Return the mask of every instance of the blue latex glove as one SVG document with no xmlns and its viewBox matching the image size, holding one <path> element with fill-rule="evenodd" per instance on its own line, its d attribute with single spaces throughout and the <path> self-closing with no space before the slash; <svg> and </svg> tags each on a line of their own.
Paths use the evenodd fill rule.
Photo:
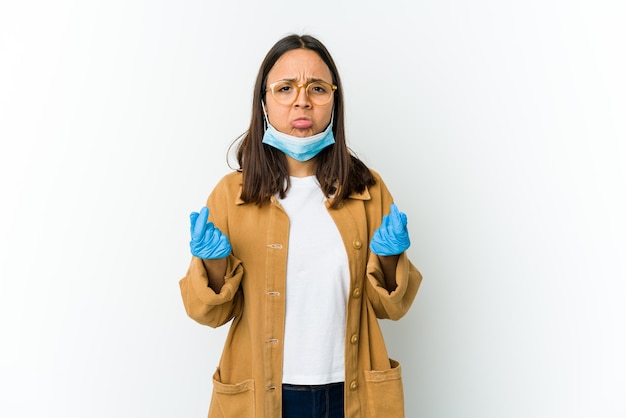
<svg viewBox="0 0 626 418">
<path fill-rule="evenodd" d="M 406 214 L 400 212 L 395 204 L 391 204 L 390 213 L 383 217 L 381 225 L 375 232 L 370 244 L 370 250 L 374 253 L 381 256 L 388 256 L 400 254 L 410 247 L 410 241 L 407 228 L 407 219 Z"/>
<path fill-rule="evenodd" d="M 217 259 L 227 257 L 231 251 L 231 246 L 226 235 L 224 235 L 217 227 L 216 229 L 211 221 L 207 223 L 209 212 L 208 207 L 203 207 L 199 213 L 193 211 L 190 215 L 191 227 L 191 236 L 190 247 L 192 255 L 204 259 Z"/>
</svg>

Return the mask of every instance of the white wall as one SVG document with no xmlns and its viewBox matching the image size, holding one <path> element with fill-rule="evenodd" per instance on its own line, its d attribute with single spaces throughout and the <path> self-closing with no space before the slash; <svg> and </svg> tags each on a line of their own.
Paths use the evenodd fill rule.
<svg viewBox="0 0 626 418">
<path fill-rule="evenodd" d="M 247 128 L 253 80 L 261 60 L 273 43 L 288 32 L 311 33 L 326 42 L 344 78 L 350 146 L 370 165 L 382 173 L 400 208 L 408 214 L 413 244 L 408 253 L 426 277 L 411 312 L 401 322 L 384 324 L 391 355 L 403 363 L 408 416 L 433 418 L 622 417 L 626 415 L 625 260 L 626 61 L 624 51 L 626 7 L 620 0 L 432 1 L 266 2 L 153 1 L 2 1 L 0 16 L 0 417 L 205 417 L 212 375 L 226 331 L 203 328 L 185 316 L 176 284 L 188 265 L 188 213 L 199 208 L 218 179 L 229 170 L 224 160 L 229 143 Z"/>
</svg>

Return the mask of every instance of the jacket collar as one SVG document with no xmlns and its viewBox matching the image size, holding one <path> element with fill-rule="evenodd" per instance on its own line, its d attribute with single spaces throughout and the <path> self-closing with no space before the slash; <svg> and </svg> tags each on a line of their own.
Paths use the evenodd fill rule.
<svg viewBox="0 0 626 418">
<path fill-rule="evenodd" d="M 240 183 L 239 188 L 239 190 L 237 194 L 237 197 L 235 203 L 237 205 L 242 205 L 246 203 L 246 202 L 241 199 L 242 191 L 242 186 Z"/>
<path fill-rule="evenodd" d="M 352 194 L 348 196 L 350 199 L 361 200 L 370 200 L 371 198 L 368 187 L 366 186 L 364 191 L 359 193 L 355 192 L 351 193 Z"/>
</svg>

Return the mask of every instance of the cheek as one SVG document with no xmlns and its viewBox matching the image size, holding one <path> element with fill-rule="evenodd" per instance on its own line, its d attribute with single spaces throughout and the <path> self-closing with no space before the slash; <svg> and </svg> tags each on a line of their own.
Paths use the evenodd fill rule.
<svg viewBox="0 0 626 418">
<path fill-rule="evenodd" d="M 278 129 L 283 124 L 284 124 L 286 119 L 285 112 L 279 108 L 275 106 L 267 105 L 266 108 L 268 118 L 271 124 Z"/>
<path fill-rule="evenodd" d="M 327 128 L 325 127 L 330 123 L 332 115 L 333 107 L 328 107 L 330 108 L 324 109 L 324 112 L 320 114 L 320 121 L 322 122 L 323 128 Z"/>
</svg>

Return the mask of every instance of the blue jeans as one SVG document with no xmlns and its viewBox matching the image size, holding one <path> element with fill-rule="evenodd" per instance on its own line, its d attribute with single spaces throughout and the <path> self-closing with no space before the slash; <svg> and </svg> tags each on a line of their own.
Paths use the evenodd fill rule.
<svg viewBox="0 0 626 418">
<path fill-rule="evenodd" d="M 299 385 L 283 384 L 282 389 L 282 418 L 344 418 L 344 382 L 322 385 Z"/>
</svg>

